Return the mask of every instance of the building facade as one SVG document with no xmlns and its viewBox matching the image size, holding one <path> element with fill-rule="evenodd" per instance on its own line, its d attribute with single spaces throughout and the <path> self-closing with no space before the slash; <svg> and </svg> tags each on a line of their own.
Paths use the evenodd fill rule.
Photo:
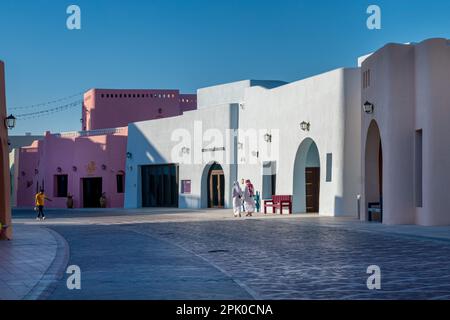
<svg viewBox="0 0 450 320">
<path fill-rule="evenodd" d="M 180 94 L 179 90 L 127 90 L 105 89 L 92 89 L 84 94 L 82 113 L 82 130 L 85 131 L 109 128 L 124 127 L 133 122 L 147 120 L 177 116 L 182 114 L 183 112 L 196 109 L 197 103 L 197 99 L 195 94 Z"/>
<path fill-rule="evenodd" d="M 363 200 L 367 208 L 370 203 L 382 203 L 382 214 L 380 218 L 385 224 L 450 225 L 450 199 L 447 194 L 447 184 L 450 179 L 450 128 L 448 124 L 450 117 L 450 41 L 446 39 L 430 39 L 420 43 L 406 44 L 388 44 L 364 60 L 361 67 L 363 78 L 361 103 L 369 106 L 368 112 L 362 114 L 361 153 L 363 184 Z"/>
<path fill-rule="evenodd" d="M 262 198 L 269 198 L 274 194 L 293 195 L 295 212 L 318 212 L 323 215 L 356 215 L 356 197 L 360 189 L 359 138 L 361 112 L 360 103 L 360 71 L 356 69 L 339 69 L 307 79 L 288 84 L 280 81 L 242 81 L 198 90 L 198 110 L 185 113 L 178 117 L 134 123 L 129 125 L 129 143 L 126 149 L 131 156 L 127 161 L 127 178 L 125 206 L 129 208 L 153 206 L 175 206 L 186 208 L 231 207 L 231 188 L 234 181 L 250 179 Z M 164 198 L 166 185 L 170 188 L 171 202 L 167 203 Z M 307 129 L 302 130 L 302 122 L 307 123 Z"/>
<path fill-rule="evenodd" d="M 10 200 L 10 182 L 9 169 L 8 146 L 8 135 L 7 128 L 5 124 L 6 114 L 5 82 L 4 71 L 4 63 L 0 60 L 0 133 L 0 224 L 11 226 L 0 234 L 0 240 L 9 239 L 12 237 L 11 215 Z"/>
<path fill-rule="evenodd" d="M 103 194 L 106 198 L 106 207 L 118 208 L 123 207 L 124 201 L 126 148 L 128 131 L 128 121 L 170 117 L 179 115 L 186 111 L 196 108 L 196 95 L 180 94 L 178 90 L 113 90 L 91 89 L 84 96 L 82 115 L 82 127 L 88 130 L 55 134 L 47 132 L 44 138 L 34 142 L 29 146 L 14 150 L 13 174 L 15 183 L 12 191 L 18 207 L 34 207 L 34 194 L 44 188 L 46 195 L 53 200 L 45 205 L 51 208 L 63 208 L 67 206 L 69 195 L 74 208 L 87 208 L 100 207 L 100 198 Z M 125 127 L 113 127 L 121 124 Z"/>
</svg>

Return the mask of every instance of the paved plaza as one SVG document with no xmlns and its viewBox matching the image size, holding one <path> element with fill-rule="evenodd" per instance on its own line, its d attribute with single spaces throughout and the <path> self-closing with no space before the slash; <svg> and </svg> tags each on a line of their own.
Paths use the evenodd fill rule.
<svg viewBox="0 0 450 320">
<path fill-rule="evenodd" d="M 16 240 L 0 244 L 0 249 L 10 246 L 23 247 L 23 251 L 11 251 L 8 260 L 9 287 L 0 289 L 0 298 L 5 299 L 450 299 L 450 227 L 390 226 L 360 222 L 350 218 L 336 218 L 302 215 L 258 215 L 252 218 L 233 219 L 230 210 L 201 210 L 197 211 L 160 209 L 156 210 L 79 210 L 75 211 L 55 210 L 47 212 L 48 219 L 44 222 L 34 221 L 32 211 L 20 210 L 14 212 Z M 66 285 L 67 275 L 63 272 L 68 265 L 78 265 L 81 270 L 81 290 L 69 290 Z M 369 276 L 366 272 L 369 265 L 378 265 L 381 270 L 381 290 L 368 290 L 366 283 Z M 42 265 L 34 272 L 27 265 Z M 15 273 L 20 277 L 20 281 L 10 279 Z M 5 264 L 1 263 L 0 269 L 4 274 Z M 21 266 L 13 265 L 18 258 Z M 28 233 L 28 240 L 21 238 Z"/>
</svg>

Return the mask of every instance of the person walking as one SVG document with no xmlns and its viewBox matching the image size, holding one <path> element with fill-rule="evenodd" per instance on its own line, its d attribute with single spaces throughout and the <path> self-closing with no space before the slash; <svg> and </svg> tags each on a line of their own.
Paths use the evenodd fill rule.
<svg viewBox="0 0 450 320">
<path fill-rule="evenodd" d="M 232 193 L 233 201 L 233 205 L 234 217 L 241 217 L 242 201 L 242 197 L 243 193 L 238 181 L 235 181 L 234 184 Z"/>
<path fill-rule="evenodd" d="M 52 200 L 46 197 L 42 188 L 35 196 L 35 209 L 37 209 L 38 213 L 36 220 L 45 220 L 44 210 L 45 200 L 52 201 Z"/>
<path fill-rule="evenodd" d="M 244 192 L 244 199 L 246 215 L 247 217 L 250 216 L 250 218 L 255 210 L 254 190 L 254 189 L 253 185 L 249 179 L 245 180 L 246 184 Z"/>
</svg>

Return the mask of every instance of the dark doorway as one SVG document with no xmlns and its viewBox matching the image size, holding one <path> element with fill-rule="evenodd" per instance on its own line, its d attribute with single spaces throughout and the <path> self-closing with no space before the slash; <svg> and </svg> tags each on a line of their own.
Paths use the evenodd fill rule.
<svg viewBox="0 0 450 320">
<path fill-rule="evenodd" d="M 142 187 L 142 207 L 178 207 L 178 166 L 174 164 L 169 164 L 167 165 L 150 165 L 141 167 Z"/>
<path fill-rule="evenodd" d="M 98 178 L 82 178 L 83 194 L 83 208 L 100 208 L 100 198 L 102 194 L 102 177 Z"/>
<path fill-rule="evenodd" d="M 223 170 L 220 164 L 214 163 L 211 167 L 209 171 L 208 178 L 208 208 L 223 208 L 225 200 L 225 179 Z"/>
<path fill-rule="evenodd" d="M 383 222 L 383 154 L 380 130 L 374 119 L 369 126 L 366 143 L 365 158 L 365 194 L 367 213 L 367 220 L 375 222 Z"/>
<path fill-rule="evenodd" d="M 319 204 L 320 182 L 320 168 L 316 167 L 309 167 L 305 169 L 306 197 L 306 213 L 319 213 Z"/>
</svg>

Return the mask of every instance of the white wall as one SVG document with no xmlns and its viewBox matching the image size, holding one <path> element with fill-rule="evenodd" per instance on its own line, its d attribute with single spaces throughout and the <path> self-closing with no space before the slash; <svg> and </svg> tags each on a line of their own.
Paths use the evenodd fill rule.
<svg viewBox="0 0 450 320">
<path fill-rule="evenodd" d="M 390 44 L 377 51 L 363 62 L 362 71 L 371 69 L 371 84 L 369 88 L 363 89 L 361 103 L 368 100 L 375 105 L 375 111 L 372 115 L 362 114 L 362 126 L 361 157 L 364 158 L 367 130 L 371 121 L 375 120 L 380 128 L 383 151 L 383 218 L 385 224 L 402 224 L 441 225 L 450 224 L 448 188 L 450 159 L 449 137 L 450 131 L 448 124 L 450 93 L 448 89 L 450 82 L 450 47 L 447 39 L 430 39 L 417 44 L 406 45 Z M 423 134 L 422 207 L 416 207 L 416 181 L 419 181 L 415 166 L 415 135 L 417 129 L 423 129 Z M 370 184 L 368 177 L 364 177 L 364 183 Z"/>
<path fill-rule="evenodd" d="M 215 161 L 222 165 L 225 177 L 225 203 L 227 207 L 231 207 L 231 186 L 236 177 L 235 161 L 228 160 L 224 151 L 202 152 L 202 148 L 225 147 L 227 151 L 233 147 L 230 136 L 223 141 L 215 141 L 198 139 L 194 139 L 194 130 L 200 133 L 205 133 L 210 129 L 216 129 L 225 137 L 227 133 L 227 129 L 237 127 L 237 105 L 233 104 L 212 107 L 205 109 L 187 112 L 177 117 L 140 122 L 129 125 L 129 133 L 127 149 L 132 155 L 132 159 L 127 159 L 126 168 L 126 183 L 125 208 L 131 208 L 142 207 L 139 166 L 152 164 L 179 163 L 179 175 L 180 187 L 182 180 L 191 180 L 192 194 L 182 194 L 180 189 L 179 202 L 179 208 L 197 208 L 206 207 L 206 192 L 202 192 L 202 177 L 208 169 L 208 164 Z M 190 152 L 182 162 L 172 156 L 172 151 L 181 146 L 177 137 L 172 142 L 172 134 L 180 129 L 188 131 L 193 139 L 181 144 L 190 148 Z"/>
<path fill-rule="evenodd" d="M 361 192 L 359 159 L 360 149 L 358 135 L 360 124 L 360 97 L 359 93 L 360 79 L 359 69 L 339 69 L 330 72 L 275 88 L 270 90 L 256 87 L 247 89 L 244 109 L 240 109 L 239 122 L 239 128 L 246 130 L 253 128 L 265 129 L 263 133 L 279 131 L 279 135 L 270 145 L 279 144 L 280 154 L 258 159 L 258 164 L 243 164 L 238 167 L 238 178 L 251 178 L 257 190 L 262 190 L 262 162 L 272 160 L 277 162 L 277 194 L 283 194 L 292 195 L 294 180 L 293 174 L 296 155 L 300 145 L 306 138 L 310 138 L 316 143 L 319 153 L 321 170 L 320 215 L 356 215 L 356 195 Z M 332 182 L 325 182 L 326 170 L 326 153 L 333 153 Z M 300 129 L 300 124 L 303 120 L 311 123 L 311 128 L 309 132 L 305 132 Z M 346 145 L 344 139 L 347 135 L 350 139 Z M 259 150 L 264 146 L 258 145 Z"/>
<path fill-rule="evenodd" d="M 325 215 L 356 215 L 356 196 L 360 191 L 360 167 L 359 163 L 360 145 L 358 136 L 360 125 L 360 97 L 359 93 L 360 77 L 359 69 L 339 69 L 321 75 L 270 89 L 255 84 L 259 81 L 233 83 L 199 90 L 199 103 L 204 104 L 202 108 L 177 117 L 136 123 L 129 126 L 128 152 L 132 153 L 132 159 L 127 160 L 127 169 L 125 207 L 141 207 L 141 198 L 139 166 L 147 164 L 174 163 L 171 157 L 172 150 L 178 143 L 171 141 L 171 135 L 176 129 L 183 128 L 192 133 L 195 121 L 202 121 L 204 130 L 215 128 L 224 133 L 229 128 L 239 128 L 238 140 L 244 144 L 234 156 L 240 165 L 224 164 L 221 152 L 216 152 L 216 158 L 202 159 L 202 164 L 179 164 L 179 180 L 188 179 L 192 181 L 192 195 L 180 194 L 179 203 L 180 207 L 198 208 L 206 206 L 205 191 L 202 186 L 208 162 L 214 160 L 222 164 L 225 174 L 227 207 L 231 206 L 230 191 L 233 180 L 251 179 L 257 191 L 262 192 L 262 161 L 275 161 L 277 171 L 276 186 L 277 194 L 293 195 L 295 158 L 300 145 L 305 139 L 310 138 L 317 144 L 321 169 L 320 214 Z M 326 153 L 332 153 L 332 181 L 326 181 Z M 246 138 L 246 133 L 256 132 L 258 139 L 254 146 Z M 301 121 L 310 121 L 312 130 L 305 132 L 300 130 Z M 294 208 L 304 212 L 304 201 L 297 196 Z M 200 150 L 208 144 L 194 141 L 190 150 Z M 272 134 L 272 143 L 265 142 L 263 137 L 267 132 Z M 234 104 L 215 105 L 219 101 L 234 101 Z M 296 183 L 304 183 L 304 169 L 303 176 L 296 178 Z M 267 148 L 279 151 L 270 153 L 263 152 Z M 208 153 L 201 153 L 202 158 Z M 233 146 L 226 146 L 227 150 Z"/>
</svg>

